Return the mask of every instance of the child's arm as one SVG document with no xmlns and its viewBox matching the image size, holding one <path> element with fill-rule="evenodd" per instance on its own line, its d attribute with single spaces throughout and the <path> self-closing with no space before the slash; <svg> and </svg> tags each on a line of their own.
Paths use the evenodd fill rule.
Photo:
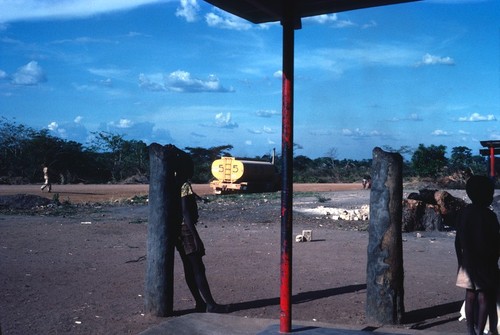
<svg viewBox="0 0 500 335">
<path fill-rule="evenodd" d="M 195 247 L 196 245 L 196 251 L 200 251 L 203 247 L 203 244 L 195 226 L 196 222 L 197 213 L 191 213 L 190 207 L 191 208 L 193 207 L 189 205 L 189 201 L 196 201 L 194 194 L 190 194 L 181 198 L 184 223 L 189 229 L 194 237 Z"/>
</svg>

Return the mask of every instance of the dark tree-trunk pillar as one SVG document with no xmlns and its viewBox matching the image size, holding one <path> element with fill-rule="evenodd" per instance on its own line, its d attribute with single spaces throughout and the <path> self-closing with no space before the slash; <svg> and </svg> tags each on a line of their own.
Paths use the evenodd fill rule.
<svg viewBox="0 0 500 335">
<path fill-rule="evenodd" d="M 175 180 L 175 173 L 177 158 L 180 150 L 171 145 L 162 146 L 156 143 L 149 145 L 150 171 L 149 194 L 149 213 L 147 237 L 147 266 L 145 282 L 145 311 L 157 316 L 167 316 L 173 313 L 173 301 L 174 259 L 175 243 L 180 225 L 181 204 L 180 195 L 180 187 Z"/>
<path fill-rule="evenodd" d="M 376 147 L 373 151 L 372 174 L 372 184 L 370 198 L 370 216 L 367 273 L 367 297 L 366 314 L 368 319 L 387 324 L 398 324 L 402 322 L 404 311 L 404 280 L 402 238 L 402 196 L 403 192 L 402 181 L 402 170 L 403 160 L 401 155 L 396 153 L 388 153 Z"/>
</svg>

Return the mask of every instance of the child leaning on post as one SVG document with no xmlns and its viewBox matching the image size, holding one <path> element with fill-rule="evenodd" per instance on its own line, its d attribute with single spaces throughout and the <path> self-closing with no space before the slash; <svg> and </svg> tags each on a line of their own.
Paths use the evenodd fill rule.
<svg viewBox="0 0 500 335">
<path fill-rule="evenodd" d="M 184 269 L 186 282 L 195 301 L 196 305 L 195 310 L 198 312 L 221 313 L 225 313 L 229 312 L 229 306 L 217 304 L 213 297 L 207 280 L 205 267 L 202 258 L 205 254 L 205 248 L 196 228 L 199 216 L 196 200 L 197 196 L 194 192 L 189 181 L 192 177 L 194 172 L 194 165 L 190 156 L 184 154 L 179 157 L 180 163 L 176 173 L 176 180 L 181 186 L 182 225 L 178 242 L 176 243 L 176 247 L 180 254 Z"/>
</svg>

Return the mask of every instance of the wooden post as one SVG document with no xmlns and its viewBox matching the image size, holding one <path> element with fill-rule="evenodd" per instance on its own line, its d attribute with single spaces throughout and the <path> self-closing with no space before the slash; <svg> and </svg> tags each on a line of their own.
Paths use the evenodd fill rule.
<svg viewBox="0 0 500 335">
<path fill-rule="evenodd" d="M 366 315 L 368 319 L 385 324 L 398 324 L 402 322 L 404 311 L 404 278 L 402 240 L 402 172 L 403 160 L 401 154 L 385 152 L 379 148 L 375 148 L 373 152 L 372 173 L 372 184 L 370 198 L 370 216 L 367 273 L 367 294 Z"/>
<path fill-rule="evenodd" d="M 154 142 L 149 147 L 150 169 L 149 198 L 149 212 L 147 246 L 147 269 L 145 281 L 145 308 L 146 312 L 162 317 L 172 315 L 173 311 L 173 282 L 175 241 L 179 233 L 181 221 L 181 210 L 180 187 L 174 178 L 178 154 L 182 151 L 171 145 L 162 146 Z"/>
</svg>

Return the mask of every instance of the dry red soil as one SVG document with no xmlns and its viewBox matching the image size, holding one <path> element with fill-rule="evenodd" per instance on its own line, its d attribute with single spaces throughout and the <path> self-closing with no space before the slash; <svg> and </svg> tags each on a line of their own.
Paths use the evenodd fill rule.
<svg viewBox="0 0 500 335">
<path fill-rule="evenodd" d="M 148 185 L 54 185 L 51 194 L 40 192 L 39 185 L 6 186 L 1 185 L 0 195 L 17 194 L 35 194 L 50 198 L 58 194 L 59 200 L 77 204 L 100 203 L 83 206 L 55 215 L 49 208 L 20 213 L 0 214 L 0 326 L 2 335 L 53 334 L 136 334 L 167 319 L 145 314 L 143 293 L 145 277 L 148 209 L 146 204 L 130 205 L 124 199 L 148 194 Z M 209 203 L 200 203 L 199 231 L 208 252 L 204 259 L 213 294 L 218 302 L 232 305 L 232 315 L 245 317 L 279 319 L 280 200 L 278 193 L 253 195 L 249 197 L 211 195 Z M 351 222 L 339 222 L 328 218 L 308 216 L 294 212 L 294 235 L 305 229 L 313 230 L 313 242 L 293 244 L 293 320 L 380 327 L 365 319 L 366 284 L 366 268 L 368 233 Z M 453 246 L 453 233 L 425 233 L 419 237 L 414 234 L 404 234 L 405 302 L 406 317 L 405 324 L 391 327 L 433 330 L 440 333 L 459 333 L 465 330 L 465 324 L 456 320 L 464 292 L 455 286 L 456 261 Z M 301 206 L 332 206 L 339 199 L 369 198 L 369 191 L 363 190 L 360 184 L 300 184 L 295 186 L 294 202 Z M 179 314 L 192 313 L 194 304 L 184 281 L 182 268 L 177 257 L 175 268 L 175 309 Z M 208 185 L 194 185 L 195 191 L 204 196 L 211 194 Z"/>
</svg>

